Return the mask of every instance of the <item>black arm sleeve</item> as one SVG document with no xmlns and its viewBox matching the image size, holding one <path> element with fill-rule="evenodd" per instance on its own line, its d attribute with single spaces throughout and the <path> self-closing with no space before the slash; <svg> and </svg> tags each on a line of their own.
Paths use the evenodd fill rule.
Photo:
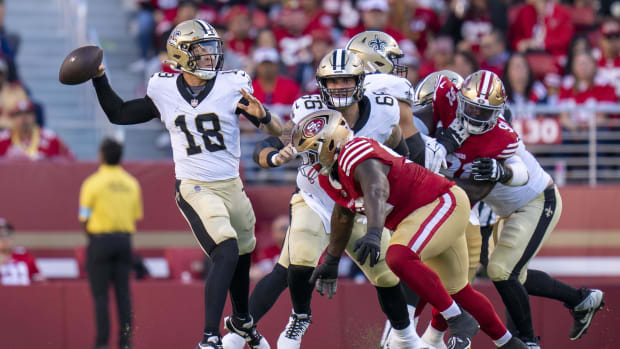
<svg viewBox="0 0 620 349">
<path fill-rule="evenodd" d="M 258 118 L 254 116 L 249 114 L 244 110 L 238 107 L 235 111 L 236 114 L 238 114 L 242 115 L 250 121 L 254 126 L 258 128 L 260 126 L 260 122 Z M 243 97 L 242 97 L 239 102 L 240 103 L 246 106 L 250 104 L 249 103 L 248 100 Z"/>
<path fill-rule="evenodd" d="M 160 118 L 160 114 L 152 100 L 147 96 L 129 101 L 125 102 L 115 93 L 111 87 L 105 74 L 101 77 L 92 79 L 97 95 L 100 104 L 108 118 L 113 124 L 126 125 L 143 123 L 156 118 Z"/>
<path fill-rule="evenodd" d="M 422 137 L 420 131 L 414 135 L 410 137 L 405 140 L 409 150 L 409 159 L 414 162 L 422 166 L 426 165 L 425 164 L 425 143 Z"/>
<path fill-rule="evenodd" d="M 410 153 L 407 145 L 403 137 L 401 139 L 398 145 L 394 150 L 395 151 L 399 154 L 403 156 L 408 158 Z"/>
<path fill-rule="evenodd" d="M 285 147 L 284 146 L 284 145 L 280 139 L 281 138 L 271 136 L 266 138 L 262 141 L 257 143 L 254 150 L 253 155 L 253 159 L 255 163 L 259 164 L 259 155 L 262 150 L 266 148 L 275 148 L 279 150 Z"/>
</svg>

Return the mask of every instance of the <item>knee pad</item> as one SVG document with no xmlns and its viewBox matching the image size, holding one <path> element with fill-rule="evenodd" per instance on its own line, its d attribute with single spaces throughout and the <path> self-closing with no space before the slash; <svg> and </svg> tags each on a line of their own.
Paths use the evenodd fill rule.
<svg viewBox="0 0 620 349">
<path fill-rule="evenodd" d="M 495 261 L 490 261 L 488 264 L 487 269 L 487 273 L 491 281 L 504 281 L 509 279 L 511 275 L 511 271 L 506 269 L 505 266 L 499 263 L 493 262 Z"/>
<path fill-rule="evenodd" d="M 290 251 L 290 266 L 295 265 L 308 267 L 315 268 L 318 264 L 322 251 L 319 246 L 313 246 L 309 244 L 301 244 L 297 243 Z"/>
<path fill-rule="evenodd" d="M 372 285 L 378 287 L 392 287 L 397 285 L 400 281 L 398 277 L 386 266 L 382 272 L 378 273 L 371 274 L 368 278 Z M 377 266 L 373 267 L 377 269 Z"/>
<path fill-rule="evenodd" d="M 396 244 L 390 246 L 387 251 L 385 260 L 388 265 L 393 272 L 398 275 L 402 271 L 401 269 L 406 265 L 405 261 L 412 259 L 415 260 L 415 259 L 419 260 L 419 256 L 405 246 Z"/>
</svg>

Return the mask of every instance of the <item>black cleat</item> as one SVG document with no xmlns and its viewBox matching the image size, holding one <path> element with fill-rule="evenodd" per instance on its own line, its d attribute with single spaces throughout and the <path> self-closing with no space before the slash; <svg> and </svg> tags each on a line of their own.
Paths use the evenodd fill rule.
<svg viewBox="0 0 620 349">
<path fill-rule="evenodd" d="M 479 325 L 477 321 L 467 312 L 461 308 L 461 314 L 447 320 L 449 332 L 448 345 L 448 349 L 471 349 L 471 340 L 478 331 Z"/>
<path fill-rule="evenodd" d="M 529 349 L 527 345 L 522 341 L 516 337 L 514 335 L 507 343 L 500 347 L 498 348 L 503 349 Z"/>
<path fill-rule="evenodd" d="M 251 315 L 248 320 L 244 322 L 236 316 L 225 317 L 224 327 L 230 332 L 235 333 L 244 338 L 248 345 L 252 349 L 269 349 L 269 345 L 266 340 L 257 330 L 256 326 L 253 322 Z"/>
<path fill-rule="evenodd" d="M 576 340 L 582 337 L 582 335 L 586 333 L 596 312 L 600 310 L 604 305 L 604 294 L 601 290 L 595 289 L 586 289 L 584 288 L 580 290 L 584 295 L 583 301 L 569 311 L 574 319 L 570 334 L 570 340 Z"/>
</svg>

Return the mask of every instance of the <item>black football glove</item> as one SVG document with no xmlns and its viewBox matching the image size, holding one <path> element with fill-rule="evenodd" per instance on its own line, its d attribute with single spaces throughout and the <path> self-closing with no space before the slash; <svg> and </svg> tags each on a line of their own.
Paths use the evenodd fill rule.
<svg viewBox="0 0 620 349">
<path fill-rule="evenodd" d="M 359 250 L 356 260 L 362 265 L 365 263 L 367 257 L 370 256 L 370 267 L 374 267 L 378 263 L 380 256 L 380 250 L 382 230 L 378 228 L 372 227 L 374 228 L 368 228 L 367 232 L 365 236 L 357 240 L 354 245 L 354 252 Z"/>
<path fill-rule="evenodd" d="M 474 180 L 479 181 L 488 181 L 504 183 L 508 182 L 512 177 L 512 171 L 498 160 L 489 158 L 479 158 L 474 160 L 472 168 L 472 175 Z"/>
<path fill-rule="evenodd" d="M 457 117 L 447 128 L 438 128 L 437 133 L 437 138 L 438 142 L 442 144 L 446 149 L 448 154 L 452 153 L 457 149 L 461 147 L 464 142 L 469 136 L 469 134 Z"/>
<path fill-rule="evenodd" d="M 323 296 L 327 291 L 328 299 L 331 299 L 336 293 L 337 289 L 338 267 L 340 258 L 326 253 L 323 263 L 314 270 L 309 281 L 313 285 L 316 281 L 316 291 Z"/>
</svg>

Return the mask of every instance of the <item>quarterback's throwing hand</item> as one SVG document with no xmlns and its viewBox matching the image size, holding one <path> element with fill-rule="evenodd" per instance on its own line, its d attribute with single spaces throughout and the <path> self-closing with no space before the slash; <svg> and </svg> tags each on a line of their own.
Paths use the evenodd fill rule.
<svg viewBox="0 0 620 349">
<path fill-rule="evenodd" d="M 238 90 L 242 95 L 248 102 L 250 104 L 246 105 L 238 103 L 237 107 L 243 110 L 249 114 L 256 117 L 260 120 L 266 116 L 266 112 L 261 102 L 259 101 L 252 95 L 243 89 Z"/>
<path fill-rule="evenodd" d="M 326 253 L 323 263 L 314 270 L 309 281 L 312 284 L 316 282 L 316 289 L 319 294 L 324 295 L 326 292 L 330 300 L 336 293 L 337 289 L 338 267 L 340 257 L 333 256 L 328 253 Z"/>
</svg>

